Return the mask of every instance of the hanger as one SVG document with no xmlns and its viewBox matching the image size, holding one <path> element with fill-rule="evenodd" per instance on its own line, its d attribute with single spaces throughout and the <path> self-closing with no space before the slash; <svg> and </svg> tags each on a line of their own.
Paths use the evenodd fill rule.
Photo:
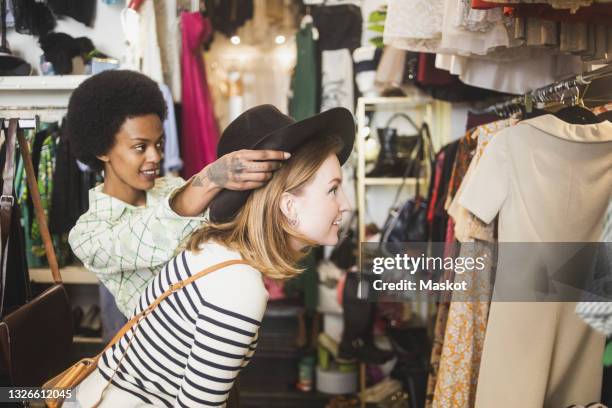
<svg viewBox="0 0 612 408">
<path fill-rule="evenodd" d="M 584 125 L 600 123 L 604 120 L 597 116 L 591 111 L 585 107 L 583 99 L 590 85 L 590 81 L 581 80 L 572 81 L 573 84 L 567 83 L 565 89 L 569 90 L 572 85 L 576 93 L 573 105 L 562 109 L 557 112 L 553 115 L 565 122 L 572 124 Z M 580 88 L 581 82 L 586 86 L 582 96 L 580 94 Z M 563 102 L 563 94 L 561 101 Z"/>
</svg>

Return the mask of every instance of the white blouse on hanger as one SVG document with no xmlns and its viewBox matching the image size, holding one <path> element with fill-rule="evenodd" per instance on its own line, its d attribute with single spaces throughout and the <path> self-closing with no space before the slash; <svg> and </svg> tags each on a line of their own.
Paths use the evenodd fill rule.
<svg viewBox="0 0 612 408">
<path fill-rule="evenodd" d="M 418 52 L 428 52 L 433 53 L 437 51 L 441 37 L 442 23 L 444 15 L 444 0 L 389 0 L 383 36 L 384 43 L 395 47 L 401 49 Z"/>
<path fill-rule="evenodd" d="M 505 20 L 501 19 L 490 25 L 489 31 L 469 31 L 455 25 L 456 21 L 459 18 L 457 0 L 445 0 L 444 7 L 444 14 L 441 39 L 438 51 L 448 54 L 456 54 L 469 56 L 471 54 L 484 55 L 497 48 L 502 47 L 506 48 L 519 46 L 523 42 L 511 38 L 505 25 Z"/>
<path fill-rule="evenodd" d="M 461 81 L 469 85 L 509 93 L 522 94 L 551 83 L 568 76 L 579 74 L 582 69 L 582 63 L 580 57 L 569 55 L 560 55 L 547 53 L 542 49 L 534 49 L 526 48 L 524 54 L 526 58 L 515 60 L 495 60 L 444 54 L 436 54 L 436 68 L 449 70 L 452 74 L 459 75 Z"/>
</svg>

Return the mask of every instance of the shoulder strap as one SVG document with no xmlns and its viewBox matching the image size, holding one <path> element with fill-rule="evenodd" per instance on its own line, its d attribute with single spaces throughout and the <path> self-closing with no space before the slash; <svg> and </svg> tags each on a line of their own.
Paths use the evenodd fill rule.
<svg viewBox="0 0 612 408">
<path fill-rule="evenodd" d="M 173 293 L 192 283 L 196 280 L 208 274 L 220 269 L 237 264 L 248 264 L 248 262 L 242 259 L 238 260 L 230 260 L 219 263 L 209 267 L 194 275 L 184 280 L 173 284 L 144 310 L 134 316 L 122 327 L 105 348 L 100 355 L 104 353 L 116 343 L 143 318 L 151 312 L 165 299 Z"/>
<path fill-rule="evenodd" d="M 16 126 L 17 139 L 19 144 L 21 154 L 26 174 L 26 178 L 30 195 L 34 206 L 36 218 L 38 223 L 40 232 L 43 242 L 47 258 L 52 274 L 55 283 L 61 285 L 62 281 L 56 256 L 48 228 L 45 214 L 43 209 L 37 182 L 28 145 L 23 133 L 23 130 Z M 10 119 L 17 124 L 18 119 Z"/>
</svg>

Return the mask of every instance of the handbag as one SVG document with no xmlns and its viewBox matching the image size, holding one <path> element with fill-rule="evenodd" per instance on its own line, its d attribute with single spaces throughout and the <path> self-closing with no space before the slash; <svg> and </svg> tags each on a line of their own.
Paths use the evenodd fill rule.
<svg viewBox="0 0 612 408">
<path fill-rule="evenodd" d="M 429 234 L 427 220 L 427 200 L 420 194 L 421 176 L 424 161 L 431 171 L 433 164 L 433 151 L 429 129 L 426 123 L 420 128 L 420 134 L 419 143 L 414 153 L 416 157 L 413 161 L 413 166 L 416 167 L 416 192 L 414 198 L 408 200 L 400 207 L 397 206 L 400 195 L 405 185 L 409 174 L 414 171 L 410 168 L 406 168 L 404 173 L 402 182 L 398 189 L 391 209 L 382 230 L 380 244 L 380 249 L 384 251 L 384 245 L 389 243 L 393 244 L 405 242 L 427 242 Z"/>
<path fill-rule="evenodd" d="M 125 350 L 120 358 L 117 366 L 104 388 L 98 401 L 93 407 L 97 407 L 103 399 L 105 393 L 119 369 L 125 355 L 131 346 L 138 329 L 140 322 L 148 316 L 164 299 L 207 274 L 226 267 L 237 264 L 249 264 L 243 260 L 229 260 L 211 266 L 196 274 L 186 279 L 173 284 L 143 311 L 135 315 L 125 324 L 108 344 L 103 351 L 94 357 L 82 359 L 58 375 L 52 378 L 43 384 L 43 389 L 47 390 L 62 389 L 72 389 L 77 386 L 90 374 L 97 368 L 98 362 L 102 355 L 122 338 L 128 332 L 133 329 L 133 335 L 129 340 Z M 46 404 L 48 408 L 60 408 L 63 403 L 63 397 L 59 396 L 56 398 L 50 398 L 46 399 Z M 228 405 L 232 399 L 232 391 L 230 393 Z"/>
<path fill-rule="evenodd" d="M 6 315 L 0 323 L 0 363 L 12 386 L 40 386 L 46 378 L 60 371 L 69 358 L 72 345 L 72 313 L 66 290 L 63 286 L 57 261 L 46 221 L 27 143 L 22 131 L 18 125 L 18 119 L 10 119 L 6 142 L 7 157 L 3 174 L 3 192 L 0 209 L 2 221 L 2 243 L 3 251 L 2 258 L 3 276 L 6 276 L 7 258 L 11 255 L 6 252 L 8 247 L 5 241 L 10 226 L 6 220 L 10 220 L 10 210 L 14 201 L 12 194 L 14 167 L 15 138 L 17 139 L 24 164 L 28 184 L 45 249 L 48 262 L 52 272 L 54 284 L 48 289 L 16 310 Z"/>
<path fill-rule="evenodd" d="M 414 161 L 416 157 L 415 152 L 420 144 L 420 140 L 422 136 L 418 126 L 415 123 L 407 114 L 400 113 L 391 116 L 387 122 L 385 127 L 377 129 L 380 145 L 380 151 L 374 169 L 366 175 L 369 177 L 400 177 L 406 173 L 406 169 L 410 169 L 406 177 L 414 177 L 416 168 Z M 413 135 L 399 135 L 397 128 L 391 126 L 394 120 L 402 118 L 409 122 L 418 133 Z"/>
</svg>

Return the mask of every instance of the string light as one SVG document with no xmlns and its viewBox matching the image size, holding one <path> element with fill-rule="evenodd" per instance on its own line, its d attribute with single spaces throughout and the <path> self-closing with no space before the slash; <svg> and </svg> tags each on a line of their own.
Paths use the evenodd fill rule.
<svg viewBox="0 0 612 408">
<path fill-rule="evenodd" d="M 285 43 L 286 39 L 284 35 L 277 35 L 275 39 L 276 44 L 280 45 Z"/>
<path fill-rule="evenodd" d="M 241 40 L 239 36 L 235 35 L 230 38 L 230 42 L 235 45 L 239 45 L 241 42 Z"/>
</svg>

